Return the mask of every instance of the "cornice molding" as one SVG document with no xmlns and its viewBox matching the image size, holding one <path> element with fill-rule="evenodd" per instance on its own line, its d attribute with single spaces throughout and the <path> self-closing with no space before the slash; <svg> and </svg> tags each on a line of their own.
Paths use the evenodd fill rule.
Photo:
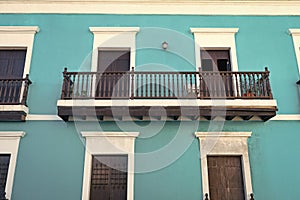
<svg viewBox="0 0 300 200">
<path fill-rule="evenodd" d="M 139 32 L 140 28 L 138 27 L 89 27 L 89 30 L 95 34 L 100 33 L 113 33 L 128 32 L 132 32 L 136 33 Z"/>
<path fill-rule="evenodd" d="M 142 1 L 132 0 L 9 0 L 0 0 L 0 13 L 50 13 L 65 14 L 69 13 L 76 14 L 152 14 L 189 15 L 300 15 L 300 0 L 280 0 L 276 1 L 272 0 L 268 1 L 250 0 L 245 1 L 237 0 L 187 0 L 146 0 Z"/>
<path fill-rule="evenodd" d="M 234 34 L 238 32 L 239 30 L 239 28 L 190 28 L 190 31 L 193 33 L 197 33 L 212 34 L 216 34 L 220 33 L 221 34 L 225 34 L 229 33 L 230 34 Z"/>
<path fill-rule="evenodd" d="M 0 26 L 0 34 L 3 33 L 14 34 L 12 33 L 23 34 L 34 34 L 38 32 L 39 32 L 39 27 L 37 26 Z"/>
</svg>

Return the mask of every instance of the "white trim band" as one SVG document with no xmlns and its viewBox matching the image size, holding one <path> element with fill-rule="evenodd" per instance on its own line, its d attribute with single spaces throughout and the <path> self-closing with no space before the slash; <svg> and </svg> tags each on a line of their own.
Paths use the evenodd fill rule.
<svg viewBox="0 0 300 200">
<path fill-rule="evenodd" d="M 0 13 L 60 13 L 111 14 L 167 14 L 200 15 L 300 15 L 300 1 L 275 0 L 271 1 L 251 0 L 245 1 L 227 0 L 223 1 L 217 0 L 212 1 L 204 0 L 165 0 L 152 0 L 154 1 L 146 0 L 141 1 L 133 0 L 85 0 L 87 1 L 79 0 L 46 0 L 42 1 L 32 0 L 2 0 L 0 3 Z"/>
</svg>

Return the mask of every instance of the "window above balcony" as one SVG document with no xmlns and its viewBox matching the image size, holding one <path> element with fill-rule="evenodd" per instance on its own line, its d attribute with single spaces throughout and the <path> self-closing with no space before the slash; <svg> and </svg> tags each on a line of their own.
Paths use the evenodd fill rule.
<svg viewBox="0 0 300 200">
<path fill-rule="evenodd" d="M 29 72 L 34 38 L 35 33 L 39 30 L 38 27 L 24 26 L 0 26 L 0 121 L 24 121 L 28 112 L 28 108 L 26 104 L 28 89 L 31 82 L 28 77 Z"/>
</svg>

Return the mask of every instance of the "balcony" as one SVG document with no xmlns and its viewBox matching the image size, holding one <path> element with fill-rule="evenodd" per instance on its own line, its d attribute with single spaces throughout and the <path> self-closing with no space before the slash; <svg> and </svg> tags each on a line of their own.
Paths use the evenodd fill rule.
<svg viewBox="0 0 300 200">
<path fill-rule="evenodd" d="M 206 71 L 200 72 L 150 72 L 140 71 L 120 72 L 107 72 L 103 73 L 91 72 L 69 72 L 65 68 L 61 97 L 57 104 L 58 106 L 58 114 L 62 119 L 67 120 L 75 116 L 85 120 L 91 117 L 97 117 L 98 119 L 110 118 L 114 120 L 134 119 L 145 120 L 152 118 L 161 119 L 163 118 L 176 120 L 181 119 L 188 119 L 192 120 L 203 119 L 210 120 L 220 117 L 230 121 L 239 116 L 242 120 L 256 119 L 259 118 L 265 121 L 276 115 L 277 106 L 275 100 L 273 100 L 269 79 L 269 72 L 267 68 L 262 72 L 210 72 Z"/>
<path fill-rule="evenodd" d="M 27 99 L 28 92 L 29 86 L 32 83 L 29 79 L 28 75 L 24 78 L 0 78 L 0 121 L 25 121 L 26 116 L 28 112 L 28 108 L 26 103 Z"/>
</svg>

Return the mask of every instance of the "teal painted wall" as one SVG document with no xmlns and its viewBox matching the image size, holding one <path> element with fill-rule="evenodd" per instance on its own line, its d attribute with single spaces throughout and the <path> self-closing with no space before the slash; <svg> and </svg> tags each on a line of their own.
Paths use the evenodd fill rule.
<svg viewBox="0 0 300 200">
<path fill-rule="evenodd" d="M 22 15 L 10 14 L 0 14 L 0 25 L 37 25 L 42 30 L 36 34 L 31 64 L 30 77 L 33 83 L 30 87 L 28 102 L 31 114 L 56 114 L 56 103 L 60 96 L 63 68 L 67 66 L 70 72 L 89 68 L 90 54 L 92 50 L 93 36 L 89 30 L 89 26 L 137 26 L 142 28 L 137 37 L 137 70 L 162 70 L 166 69 L 185 70 L 194 70 L 194 51 L 193 36 L 189 31 L 189 27 L 239 27 L 239 32 L 236 36 L 236 43 L 239 68 L 242 71 L 264 70 L 264 66 L 268 66 L 271 72 L 271 84 L 274 97 L 278 103 L 279 113 L 288 114 L 299 113 L 300 104 L 299 100 L 300 90 L 295 83 L 299 78 L 292 38 L 287 32 L 289 28 L 300 28 L 299 21 L 300 17 L 280 17 L 220 16 L 126 15 L 57 15 L 35 14 Z M 24 131 L 28 134 L 22 139 L 20 145 L 12 199 L 17 200 L 31 199 L 36 200 L 50 200 L 54 199 L 77 200 L 81 198 L 84 155 L 84 146 L 73 123 L 41 121 L 28 121 L 24 123 L 0 123 L 0 130 L 17 130 Z M 135 125 L 124 122 L 116 124 L 110 122 L 100 123 L 103 130 L 112 131 L 117 130 L 140 131 L 141 135 L 136 141 L 136 154 L 142 154 L 166 147 L 175 138 L 180 138 L 188 144 L 176 161 L 170 165 L 145 173 L 138 173 L 135 177 L 135 200 L 169 199 L 180 200 L 184 199 L 195 200 L 201 199 L 201 183 L 199 149 L 198 141 L 192 136 L 195 130 L 208 131 L 208 122 L 200 122 L 199 126 L 189 123 L 170 122 L 163 124 L 156 122 L 150 125 L 146 122 L 140 122 Z M 259 122 L 226 122 L 223 131 L 253 131 L 253 135 L 249 141 L 249 151 L 254 193 L 257 200 L 298 199 L 300 195 L 298 188 L 300 184 L 300 174 L 296 173 L 300 166 L 300 161 L 298 143 L 300 136 L 296 130 L 300 130 L 299 122 L 287 121 L 270 121 L 265 123 Z M 94 123 L 84 123 L 79 126 L 78 130 L 95 130 Z M 161 35 L 149 34 L 153 30 L 146 27 L 161 27 Z M 167 52 L 160 49 L 161 42 L 166 40 L 170 44 Z M 143 162 L 137 157 L 136 167 L 146 167 L 147 163 Z M 162 162 L 167 158 L 168 154 L 156 158 Z M 176 145 L 170 149 L 178 150 Z"/>
<path fill-rule="evenodd" d="M 299 89 L 295 83 L 299 78 L 295 54 L 292 39 L 288 32 L 288 28 L 300 28 L 299 21 L 300 17 L 292 16 L 281 17 L 271 16 L 252 17 L 248 16 L 196 16 L 152 15 L 58 15 L 36 14 L 19 15 L 15 14 L 0 14 L 0 25 L 38 25 L 41 30 L 36 36 L 34 45 L 30 77 L 34 83 L 30 86 L 29 105 L 32 114 L 56 114 L 56 102 L 60 95 L 63 68 L 67 66 L 72 71 L 89 68 L 90 54 L 92 50 L 93 36 L 89 30 L 89 26 L 135 26 L 143 28 L 137 36 L 137 70 L 155 70 L 159 69 L 194 70 L 194 56 L 193 35 L 189 32 L 190 27 L 239 27 L 239 32 L 236 36 L 236 43 L 239 68 L 242 71 L 264 70 L 264 66 L 268 66 L 271 72 L 271 84 L 274 96 L 278 102 L 279 113 L 290 114 L 300 112 Z M 168 52 L 160 50 L 161 43 L 165 40 L 169 42 Z M 148 27 L 159 27 L 161 31 L 154 32 Z M 145 49 L 149 44 L 152 49 Z"/>
<path fill-rule="evenodd" d="M 81 195 L 84 155 L 84 144 L 79 137 L 78 132 L 84 130 L 95 130 L 95 123 L 77 123 L 75 128 L 74 123 L 29 121 L 25 123 L 0 123 L 1 130 L 22 130 L 26 132 L 26 136 L 21 139 L 17 163 L 12 200 L 19 200 L 29 199 L 36 200 L 50 200 L 54 199 L 79 200 Z M 155 123 L 140 122 L 135 124 L 124 122 L 116 124 L 112 122 L 100 123 L 101 129 L 107 131 L 140 131 L 140 135 L 136 142 L 136 155 L 162 150 L 175 138 L 179 137 L 181 141 L 188 140 L 192 142 L 181 151 L 182 155 L 161 169 L 135 174 L 135 200 L 169 199 L 180 200 L 184 199 L 195 200 L 201 199 L 201 182 L 199 144 L 197 139 L 193 137 L 194 130 L 203 131 L 208 130 L 209 122 L 203 122 L 199 124 L 189 123 L 167 122 L 161 130 L 162 123 Z M 249 152 L 254 193 L 257 200 L 299 199 L 300 193 L 298 189 L 300 182 L 300 174 L 296 172 L 300 167 L 299 147 L 298 142 L 300 138 L 298 131 L 300 127 L 299 123 L 294 121 L 286 122 L 270 121 L 265 123 L 257 122 L 226 122 L 223 128 L 224 131 L 254 131 L 249 141 Z M 136 169 L 144 165 L 137 155 L 136 162 Z M 156 160 L 161 161 L 171 156 L 163 155 Z M 180 147 L 175 145 L 170 149 L 175 152 Z M 178 131 L 180 126 L 184 127 L 183 131 Z M 147 165 L 152 165 L 150 161 Z"/>
</svg>

